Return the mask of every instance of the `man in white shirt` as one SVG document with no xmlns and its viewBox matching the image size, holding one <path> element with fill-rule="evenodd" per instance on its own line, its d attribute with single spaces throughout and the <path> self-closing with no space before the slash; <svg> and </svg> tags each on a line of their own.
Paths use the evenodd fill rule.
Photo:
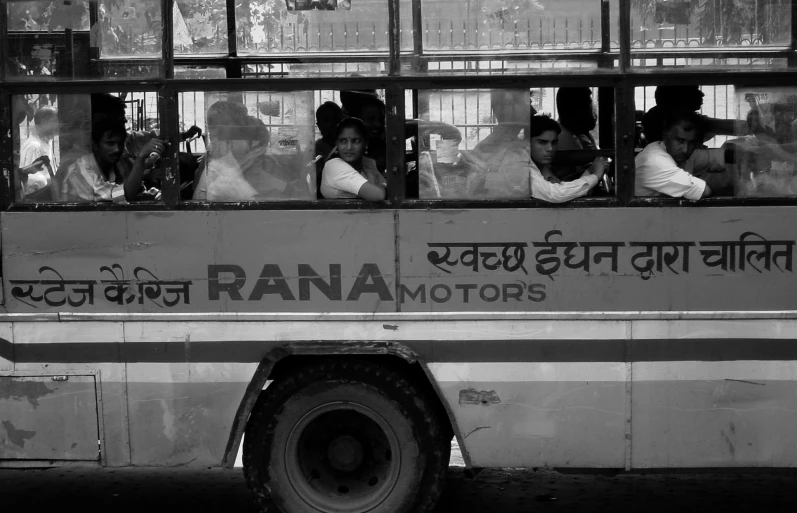
<svg viewBox="0 0 797 513">
<path fill-rule="evenodd" d="M 595 159 L 590 167 L 577 179 L 566 182 L 557 182 L 551 170 L 551 165 L 557 150 L 561 126 L 547 115 L 535 115 L 530 118 L 529 132 L 531 165 L 530 166 L 531 194 L 533 198 L 555 203 L 562 203 L 585 195 L 600 182 L 604 175 L 607 162 L 604 158 L 599 157 Z"/>
<path fill-rule="evenodd" d="M 699 178 L 694 174 L 719 173 L 725 171 L 725 162 L 732 162 L 733 158 L 727 158 L 734 152 L 732 147 L 694 151 L 703 142 L 699 128 L 701 124 L 697 113 L 686 110 L 676 111 L 665 114 L 663 125 L 663 140 L 648 144 L 636 158 L 636 178 L 635 191 L 637 196 L 667 196 L 697 200 L 711 196 L 712 190 L 703 178 Z"/>
</svg>

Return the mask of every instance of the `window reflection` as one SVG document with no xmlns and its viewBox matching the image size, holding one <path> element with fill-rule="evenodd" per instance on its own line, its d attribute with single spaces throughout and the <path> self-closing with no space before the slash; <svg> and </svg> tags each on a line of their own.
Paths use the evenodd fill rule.
<svg viewBox="0 0 797 513">
<path fill-rule="evenodd" d="M 380 51 L 388 51 L 388 9 L 386 0 L 356 0 L 353 9 L 323 10 L 288 10 L 288 3 L 283 0 L 250 0 L 245 2 L 236 2 L 237 41 L 239 52 L 244 53 Z M 411 13 L 409 2 L 403 2 L 406 6 L 406 13 Z"/>
<path fill-rule="evenodd" d="M 204 120 L 206 153 L 192 176 L 187 176 L 188 169 L 181 169 L 182 183 L 190 183 L 191 200 L 218 202 L 311 200 L 316 198 L 316 162 L 314 158 L 314 117 L 312 92 L 275 93 L 247 93 L 238 94 L 206 93 L 192 93 L 193 102 L 181 101 L 181 118 L 184 124 L 190 119 Z M 196 115 L 199 107 L 201 116 Z"/>
<path fill-rule="evenodd" d="M 173 15 L 173 39 L 176 54 L 194 54 L 227 53 L 228 49 L 226 0 L 178 0 L 175 4 Z"/>
<path fill-rule="evenodd" d="M 425 49 L 434 50 L 556 49 L 577 49 L 600 48 L 601 38 L 601 2 L 580 0 L 423 0 L 423 44 Z"/>
</svg>

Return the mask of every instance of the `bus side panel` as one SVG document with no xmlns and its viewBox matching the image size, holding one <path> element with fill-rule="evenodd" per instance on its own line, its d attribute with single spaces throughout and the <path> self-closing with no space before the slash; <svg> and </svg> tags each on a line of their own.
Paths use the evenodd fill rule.
<svg viewBox="0 0 797 513">
<path fill-rule="evenodd" d="M 429 367 L 454 417 L 472 465 L 479 467 L 553 467 L 622 468 L 625 464 L 625 421 L 626 401 L 625 364 L 621 363 L 502 363 L 431 363 Z"/>
<path fill-rule="evenodd" d="M 797 310 L 797 280 L 793 267 L 793 253 L 797 231 L 793 223 L 779 221 L 791 215 L 790 207 L 732 207 L 724 208 L 671 208 L 629 209 L 614 208 L 405 211 L 399 212 L 399 250 L 401 278 L 398 301 L 401 312 L 483 312 L 674 311 L 742 311 Z"/>
<path fill-rule="evenodd" d="M 128 365 L 128 390 L 130 417 L 131 464 L 135 466 L 192 466 L 203 467 L 220 465 L 236 413 L 250 381 L 257 367 L 257 363 L 172 363 L 135 363 Z"/>
<path fill-rule="evenodd" d="M 441 321 L 437 323 L 400 324 L 398 330 L 406 344 L 413 349 L 426 364 L 447 406 L 460 437 L 459 442 L 474 466 L 563 467 L 625 467 L 628 371 L 629 367 L 625 362 L 625 334 L 628 326 L 624 322 L 579 320 L 564 322 L 546 320 L 526 321 Z M 420 339 L 425 334 L 435 340 Z"/>
<path fill-rule="evenodd" d="M 27 212 L 2 213 L 3 278 L 11 292 L 6 305 L 10 312 L 87 312 L 141 313 L 202 312 L 395 312 L 396 268 L 393 212 L 353 211 L 264 211 L 160 212 L 66 212 L 56 214 Z M 48 287 L 42 280 L 57 286 Z"/>
<path fill-rule="evenodd" d="M 637 361 L 633 364 L 632 423 L 633 442 L 632 465 L 636 468 L 697 467 L 797 467 L 797 385 L 797 323 L 792 320 L 764 320 L 658 321 L 635 321 L 631 353 Z"/>
</svg>

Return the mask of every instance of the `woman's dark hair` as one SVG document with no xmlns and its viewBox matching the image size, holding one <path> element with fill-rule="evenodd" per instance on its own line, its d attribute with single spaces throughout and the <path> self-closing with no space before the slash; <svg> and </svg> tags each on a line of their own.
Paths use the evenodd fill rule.
<svg viewBox="0 0 797 513">
<path fill-rule="evenodd" d="M 358 118 L 354 117 L 349 117 L 344 119 L 336 126 L 336 137 L 339 137 L 343 130 L 349 128 L 355 129 L 363 138 L 367 140 L 368 130 L 364 122 Z"/>
<path fill-rule="evenodd" d="M 554 131 L 559 135 L 561 132 L 561 128 L 559 124 L 549 116 L 544 114 L 530 116 L 529 137 L 530 138 L 536 137 L 547 131 Z"/>
<path fill-rule="evenodd" d="M 126 127 L 124 121 L 116 117 L 100 116 L 95 118 L 95 120 L 92 124 L 91 133 L 91 138 L 94 143 L 99 143 L 105 133 L 109 132 L 113 135 L 121 135 L 124 140 L 127 136 Z"/>
</svg>

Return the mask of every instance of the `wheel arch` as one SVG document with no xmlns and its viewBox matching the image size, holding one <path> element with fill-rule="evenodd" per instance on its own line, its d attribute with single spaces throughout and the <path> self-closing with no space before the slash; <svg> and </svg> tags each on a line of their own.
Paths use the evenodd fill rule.
<svg viewBox="0 0 797 513">
<path fill-rule="evenodd" d="M 267 382 L 278 379 L 298 366 L 306 365 L 319 358 L 354 358 L 371 361 L 402 373 L 415 385 L 419 387 L 433 403 L 436 413 L 451 435 L 455 434 L 461 440 L 453 415 L 448 405 L 444 400 L 437 384 L 427 366 L 415 351 L 401 343 L 389 341 L 352 341 L 330 342 L 292 342 L 275 348 L 268 352 L 259 364 L 248 385 L 235 415 L 222 461 L 222 467 L 233 468 L 249 418 Z M 463 451 L 463 456 L 468 463 L 469 459 Z"/>
</svg>

